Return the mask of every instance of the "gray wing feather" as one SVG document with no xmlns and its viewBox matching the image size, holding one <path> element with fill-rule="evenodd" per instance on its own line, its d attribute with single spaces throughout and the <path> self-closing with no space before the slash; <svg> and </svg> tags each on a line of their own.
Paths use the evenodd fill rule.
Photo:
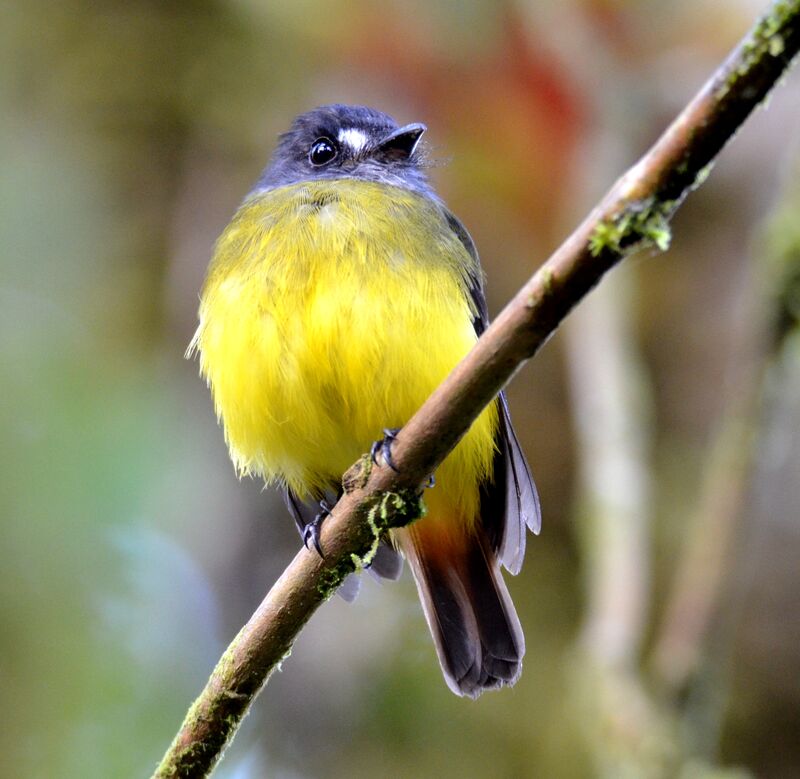
<svg viewBox="0 0 800 779">
<path fill-rule="evenodd" d="M 500 561 L 513 575 L 519 572 L 525 552 L 525 527 L 538 534 L 541 528 L 541 511 L 539 497 L 527 462 L 511 423 L 510 414 L 505 393 L 501 392 L 499 396 L 500 417 L 496 444 L 498 450 L 495 457 L 493 482 L 481 486 L 481 511 L 482 521 L 493 549 L 498 553 Z M 469 291 L 475 314 L 473 321 L 476 334 L 480 336 L 489 325 L 488 310 L 483 290 L 482 275 L 477 249 L 464 225 L 450 212 L 444 211 L 445 218 L 472 258 L 474 266 L 468 270 Z"/>
</svg>

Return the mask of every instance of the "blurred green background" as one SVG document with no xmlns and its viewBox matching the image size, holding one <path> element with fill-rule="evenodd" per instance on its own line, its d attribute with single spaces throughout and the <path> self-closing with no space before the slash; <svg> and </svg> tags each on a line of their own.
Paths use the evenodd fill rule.
<svg viewBox="0 0 800 779">
<path fill-rule="evenodd" d="M 0 12 L 0 589 L 0 774 L 11 777 L 133 777 L 149 775 L 220 653 L 297 549 L 299 540 L 281 501 L 254 481 L 237 482 L 197 366 L 182 357 L 193 331 L 199 290 L 214 240 L 264 165 L 276 136 L 298 112 L 326 102 L 365 103 L 428 126 L 436 187 L 473 233 L 487 270 L 490 307 L 494 314 L 705 80 L 766 4 L 749 0 L 618 0 L 319 2 L 10 0 Z M 457 699 L 445 688 L 409 575 L 394 586 L 367 580 L 355 605 L 334 598 L 319 611 L 261 697 L 218 771 L 219 777 L 523 777 L 800 776 L 800 431 L 800 77 L 794 73 L 724 152 L 709 181 L 680 211 L 668 255 L 640 254 L 612 275 L 510 386 L 512 412 L 539 486 L 544 510 L 544 533 L 531 541 L 524 571 L 509 583 L 527 635 L 526 668 L 517 687 L 473 701 Z"/>
</svg>

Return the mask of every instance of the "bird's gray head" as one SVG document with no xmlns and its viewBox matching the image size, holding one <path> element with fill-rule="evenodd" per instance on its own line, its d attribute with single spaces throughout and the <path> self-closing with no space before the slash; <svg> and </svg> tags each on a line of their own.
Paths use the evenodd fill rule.
<svg viewBox="0 0 800 779">
<path fill-rule="evenodd" d="M 400 126 L 388 114 L 366 107 L 335 104 L 317 108 L 297 117 L 288 132 L 282 135 L 270 163 L 258 181 L 257 190 L 271 189 L 304 181 L 325 179 L 354 178 L 396 185 L 435 197 L 422 168 L 419 141 L 426 127 L 418 123 Z"/>
</svg>

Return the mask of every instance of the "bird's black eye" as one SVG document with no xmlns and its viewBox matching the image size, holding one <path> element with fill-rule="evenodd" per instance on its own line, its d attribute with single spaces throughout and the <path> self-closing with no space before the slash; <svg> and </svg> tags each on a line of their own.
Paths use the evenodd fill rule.
<svg viewBox="0 0 800 779">
<path fill-rule="evenodd" d="M 317 166 L 325 165 L 335 159 L 338 153 L 335 144 L 328 137 L 320 137 L 312 145 L 309 152 L 309 159 L 312 165 Z"/>
</svg>

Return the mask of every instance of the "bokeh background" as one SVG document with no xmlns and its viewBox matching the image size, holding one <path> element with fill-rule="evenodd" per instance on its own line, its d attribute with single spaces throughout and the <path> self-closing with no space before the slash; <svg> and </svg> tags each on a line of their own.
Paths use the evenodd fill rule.
<svg viewBox="0 0 800 779">
<path fill-rule="evenodd" d="M 197 365 L 182 356 L 194 330 L 198 293 L 214 241 L 265 163 L 274 140 L 295 114 L 325 102 L 366 102 L 407 121 L 427 122 L 435 185 L 470 229 L 481 251 L 495 313 L 704 81 L 766 4 L 760 0 L 572 0 L 348 2 L 10 0 L 0 12 L 0 696 L 0 774 L 11 777 L 133 777 L 149 775 L 224 647 L 298 548 L 298 536 L 279 499 L 256 482 L 236 480 Z M 544 533 L 531 541 L 524 571 L 509 583 L 528 637 L 525 670 L 517 687 L 472 701 L 458 699 L 445 688 L 409 575 L 396 585 L 366 581 L 355 605 L 335 598 L 321 608 L 259 700 L 217 772 L 219 777 L 784 777 L 800 775 L 800 191 L 800 75 L 795 71 L 723 154 L 709 180 L 679 211 L 669 254 L 643 252 L 611 275 L 509 387 L 513 416 L 539 485 L 544 509 Z"/>
</svg>

